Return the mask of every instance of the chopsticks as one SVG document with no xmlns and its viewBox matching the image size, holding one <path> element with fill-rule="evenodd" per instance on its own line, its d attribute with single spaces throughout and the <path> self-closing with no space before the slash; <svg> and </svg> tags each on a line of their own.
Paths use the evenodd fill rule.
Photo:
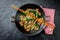
<svg viewBox="0 0 60 40">
<path fill-rule="evenodd" d="M 18 10 L 24 13 L 27 15 L 28 15 L 33 18 L 37 20 L 35 21 L 37 21 L 45 25 L 46 26 L 51 28 L 54 29 L 54 27 L 52 26 L 55 26 L 45 21 L 38 18 L 33 15 L 32 15 L 29 13 L 28 13 L 14 5 L 12 5 L 10 6 L 16 10 Z M 26 14 L 26 13 L 27 13 L 28 14 Z"/>
</svg>

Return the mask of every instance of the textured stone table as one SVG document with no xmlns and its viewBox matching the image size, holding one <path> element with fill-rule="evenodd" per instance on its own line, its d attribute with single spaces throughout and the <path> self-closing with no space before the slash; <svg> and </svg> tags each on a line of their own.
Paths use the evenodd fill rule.
<svg viewBox="0 0 60 40">
<path fill-rule="evenodd" d="M 0 0 L 0 40 L 60 40 L 60 34 L 59 36 L 60 32 L 60 26 L 59 28 L 60 25 L 60 21 L 59 23 L 60 17 L 59 19 L 60 15 L 60 11 L 59 7 L 60 9 L 59 2 L 58 0 Z M 48 36 L 44 34 L 39 34 L 35 36 L 29 37 L 25 36 L 16 28 L 15 24 L 10 22 L 10 19 L 12 15 L 13 17 L 16 13 L 16 10 L 13 9 L 9 6 L 13 4 L 14 4 L 18 6 L 19 7 L 24 4 L 26 4 L 27 3 L 34 3 L 39 5 L 43 5 L 41 6 L 48 8 L 52 8 L 56 9 L 55 22 L 56 26 L 56 30 L 54 31 L 54 35 L 50 36 Z"/>
</svg>

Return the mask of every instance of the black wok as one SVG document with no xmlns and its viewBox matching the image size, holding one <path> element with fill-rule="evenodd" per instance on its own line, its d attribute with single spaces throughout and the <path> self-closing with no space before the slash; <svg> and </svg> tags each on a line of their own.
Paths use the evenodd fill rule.
<svg viewBox="0 0 60 40">
<path fill-rule="evenodd" d="M 41 25 L 38 31 L 33 32 L 29 32 L 25 31 L 23 27 L 20 26 L 19 22 L 20 18 L 19 17 L 21 13 L 22 12 L 18 11 L 17 12 L 15 16 L 15 22 L 16 26 L 20 32 L 21 31 L 24 35 L 30 36 L 38 34 L 45 28 L 44 24 Z M 26 4 L 22 6 L 21 5 L 20 9 L 25 10 L 28 8 L 29 10 L 29 8 L 34 9 L 38 8 L 40 13 L 41 13 L 42 16 L 45 21 L 45 14 L 42 8 L 39 6 L 35 4 Z"/>
</svg>

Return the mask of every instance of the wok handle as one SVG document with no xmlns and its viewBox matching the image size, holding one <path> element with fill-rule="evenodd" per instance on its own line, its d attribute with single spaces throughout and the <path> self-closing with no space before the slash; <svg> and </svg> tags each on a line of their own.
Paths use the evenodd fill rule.
<svg viewBox="0 0 60 40">
<path fill-rule="evenodd" d="M 13 24 L 15 21 L 15 16 L 12 16 L 10 19 L 10 20 Z"/>
</svg>

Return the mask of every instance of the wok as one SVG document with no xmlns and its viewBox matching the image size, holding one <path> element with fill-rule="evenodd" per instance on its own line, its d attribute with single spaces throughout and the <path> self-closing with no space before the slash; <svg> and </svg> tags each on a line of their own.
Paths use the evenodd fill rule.
<svg viewBox="0 0 60 40">
<path fill-rule="evenodd" d="M 26 30 L 22 27 L 21 26 L 19 23 L 20 17 L 19 17 L 21 13 L 18 9 L 17 12 L 15 16 L 16 17 L 11 17 L 15 19 L 15 22 L 16 26 L 20 32 L 21 32 L 25 35 L 27 36 L 31 36 L 39 34 L 45 27 L 44 24 L 41 24 L 41 25 L 38 31 L 30 32 L 24 31 Z M 41 15 L 45 21 L 45 14 L 43 10 L 39 5 L 33 4 L 25 4 L 21 6 L 20 9 L 25 10 L 28 8 L 29 10 L 29 8 L 34 9 L 38 8 L 40 13 L 41 13 Z"/>
</svg>

